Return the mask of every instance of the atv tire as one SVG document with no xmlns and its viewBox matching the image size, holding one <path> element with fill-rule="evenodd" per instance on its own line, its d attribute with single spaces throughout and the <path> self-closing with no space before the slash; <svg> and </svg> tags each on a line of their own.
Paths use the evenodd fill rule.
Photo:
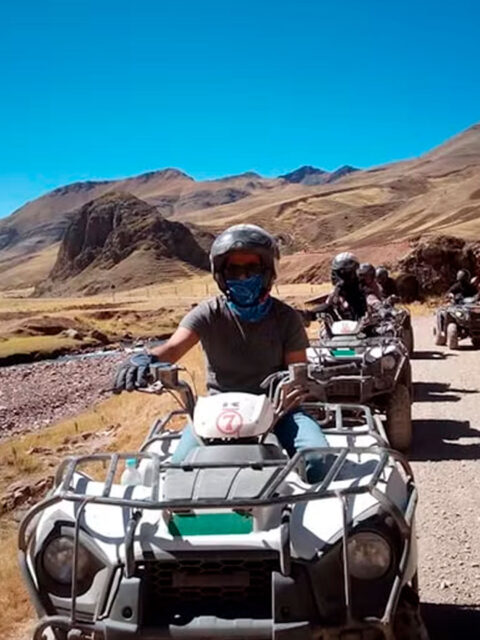
<svg viewBox="0 0 480 640">
<path fill-rule="evenodd" d="M 410 394 L 410 398 L 413 398 L 412 372 L 411 362 L 408 359 L 405 363 L 398 380 L 400 384 L 406 386 Z"/>
<path fill-rule="evenodd" d="M 405 587 L 401 594 L 396 613 L 393 622 L 395 640 L 429 640 L 428 632 L 421 615 L 418 597 L 410 587 Z"/>
<path fill-rule="evenodd" d="M 448 323 L 446 333 L 446 339 L 448 349 L 454 350 L 458 348 L 458 326 L 454 323 Z"/>
<path fill-rule="evenodd" d="M 399 451 L 406 451 L 410 447 L 412 439 L 411 399 L 409 388 L 404 384 L 399 382 L 396 386 L 388 401 L 386 409 L 386 431 L 391 447 Z"/>
<path fill-rule="evenodd" d="M 476 349 L 480 349 L 480 338 L 472 338 L 471 340 L 473 348 Z"/>
<path fill-rule="evenodd" d="M 446 343 L 446 336 L 444 332 L 439 331 L 437 327 L 434 327 L 433 331 L 434 337 L 434 344 L 437 346 L 444 346 Z"/>
<path fill-rule="evenodd" d="M 414 338 L 413 329 L 411 325 L 403 327 L 402 332 L 402 340 L 404 344 L 407 349 L 409 356 L 412 356 L 414 349 Z"/>
</svg>

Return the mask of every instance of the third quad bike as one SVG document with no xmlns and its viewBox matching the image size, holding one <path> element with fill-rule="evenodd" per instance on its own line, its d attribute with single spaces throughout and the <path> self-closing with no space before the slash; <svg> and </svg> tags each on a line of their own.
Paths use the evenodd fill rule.
<svg viewBox="0 0 480 640">
<path fill-rule="evenodd" d="M 21 524 L 19 543 L 23 574 L 39 618 L 33 638 L 53 637 L 59 640 L 197 639 L 330 640 L 353 638 L 368 640 L 427 640 L 427 633 L 420 614 L 417 590 L 417 558 L 414 522 L 417 494 L 410 465 L 402 455 L 389 449 L 381 423 L 367 407 L 318 402 L 323 390 L 306 364 L 299 364 L 267 381 L 266 395 L 227 393 L 195 399 L 189 386 L 178 378 L 178 367 L 152 368 L 156 379 L 147 392 L 176 394 L 184 407 L 156 421 L 139 452 L 70 457 L 61 464 L 50 495 L 31 509 Z M 299 392 L 308 399 L 302 407 L 316 416 L 328 439 L 329 447 L 299 452 L 289 460 L 272 431 L 278 418 Z M 190 420 L 199 443 L 180 465 L 171 462 L 180 434 L 169 427 L 180 415 Z M 316 484 L 307 483 L 304 471 L 306 455 L 321 455 L 325 463 L 324 478 Z M 131 484 L 119 484 L 119 473 L 126 460 L 138 470 Z"/>
<path fill-rule="evenodd" d="M 366 404 L 386 416 L 386 430 L 391 447 L 402 451 L 407 450 L 411 444 L 412 436 L 411 405 L 411 390 L 412 384 L 411 367 L 406 346 L 388 323 L 373 327 L 369 324 L 370 320 L 354 321 L 343 320 L 330 322 L 328 318 L 324 318 L 324 329 L 318 341 L 313 342 L 307 353 L 310 362 L 315 364 L 317 369 L 316 376 L 324 390 L 324 400 L 330 402 L 344 402 Z"/>
<path fill-rule="evenodd" d="M 451 349 L 457 349 L 459 340 L 470 337 L 472 344 L 474 348 L 480 348 L 480 303 L 477 298 L 467 298 L 458 297 L 451 298 L 449 304 L 439 308 L 436 313 L 436 319 L 433 332 L 436 345 L 446 345 Z"/>
</svg>

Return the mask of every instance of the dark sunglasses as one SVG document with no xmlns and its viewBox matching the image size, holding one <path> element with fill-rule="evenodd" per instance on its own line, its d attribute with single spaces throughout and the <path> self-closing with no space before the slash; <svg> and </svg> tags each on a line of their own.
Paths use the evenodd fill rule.
<svg viewBox="0 0 480 640">
<path fill-rule="evenodd" d="M 249 263 L 240 265 L 234 264 L 227 264 L 224 270 L 224 275 L 225 279 L 229 280 L 233 280 L 238 279 L 244 276 L 248 278 L 256 275 L 260 275 L 264 273 L 264 268 L 262 264 L 254 262 L 256 263 Z"/>
</svg>

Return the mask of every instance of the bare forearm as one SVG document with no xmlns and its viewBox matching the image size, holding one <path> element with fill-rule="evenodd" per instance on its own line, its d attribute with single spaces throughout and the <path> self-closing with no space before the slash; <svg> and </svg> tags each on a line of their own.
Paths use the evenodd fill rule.
<svg viewBox="0 0 480 640">
<path fill-rule="evenodd" d="M 176 362 L 191 349 L 194 345 L 198 343 L 199 339 L 198 335 L 191 330 L 180 327 L 176 331 L 167 342 L 150 350 L 151 354 L 157 357 L 159 361 L 174 363 Z"/>
<path fill-rule="evenodd" d="M 159 361 L 166 362 L 174 363 L 181 358 L 183 354 L 177 345 L 169 345 L 168 342 L 149 350 L 149 353 L 157 357 Z"/>
</svg>

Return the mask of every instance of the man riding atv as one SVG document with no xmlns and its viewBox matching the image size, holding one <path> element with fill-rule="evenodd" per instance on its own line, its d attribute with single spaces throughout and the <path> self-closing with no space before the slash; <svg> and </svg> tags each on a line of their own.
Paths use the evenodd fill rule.
<svg viewBox="0 0 480 640">
<path fill-rule="evenodd" d="M 357 273 L 360 285 L 366 297 L 367 307 L 368 311 L 378 311 L 382 303 L 383 296 L 380 288 L 376 280 L 376 274 L 374 266 L 369 263 L 361 263 L 358 269 Z"/>
<path fill-rule="evenodd" d="M 472 282 L 470 272 L 465 269 L 460 269 L 457 273 L 455 283 L 449 288 L 447 293 L 452 295 L 455 298 L 470 298 L 478 296 L 479 292 L 476 286 Z"/>
<path fill-rule="evenodd" d="M 456 281 L 447 291 L 447 303 L 436 310 L 436 321 L 434 329 L 435 344 L 442 346 L 446 344 L 451 349 L 457 349 L 459 339 L 470 337 L 475 348 L 480 348 L 480 320 L 478 308 L 479 291 L 471 280 L 469 270 L 462 269 L 457 272 Z"/>
<path fill-rule="evenodd" d="M 303 315 L 308 321 L 316 319 L 319 313 L 326 313 L 339 320 L 359 320 L 364 317 L 367 311 L 367 303 L 365 294 L 360 284 L 357 271 L 360 265 L 356 256 L 349 252 L 344 252 L 337 255 L 333 260 L 331 266 L 331 281 L 334 286 L 333 291 L 327 296 L 310 302 L 321 302 L 310 311 Z"/>
<path fill-rule="evenodd" d="M 376 280 L 383 298 L 388 298 L 391 296 L 395 296 L 398 294 L 397 287 L 395 280 L 389 276 L 388 270 L 385 267 L 381 266 L 376 269 Z"/>
<path fill-rule="evenodd" d="M 299 314 L 291 306 L 269 295 L 276 276 L 279 251 L 276 240 L 262 228 L 251 224 L 241 224 L 230 227 L 218 236 L 211 247 L 210 260 L 212 274 L 223 295 L 203 301 L 183 318 L 178 328 L 167 342 L 144 353 L 135 355 L 118 368 L 113 388 L 118 392 L 147 386 L 146 374 L 150 364 L 161 362 L 175 363 L 200 341 L 207 360 L 207 387 L 210 393 L 234 391 L 258 394 L 265 393 L 260 384 L 267 376 L 285 369 L 288 365 L 307 361 L 306 350 L 309 342 Z M 327 442 L 317 422 L 305 412 L 294 409 L 277 422 L 275 432 L 282 446 L 290 456 L 303 449 L 327 446 Z M 188 425 L 184 430 L 172 462 L 179 463 L 198 442 Z M 317 482 L 323 475 L 323 464 L 321 459 L 306 455 L 308 482 Z"/>
</svg>

